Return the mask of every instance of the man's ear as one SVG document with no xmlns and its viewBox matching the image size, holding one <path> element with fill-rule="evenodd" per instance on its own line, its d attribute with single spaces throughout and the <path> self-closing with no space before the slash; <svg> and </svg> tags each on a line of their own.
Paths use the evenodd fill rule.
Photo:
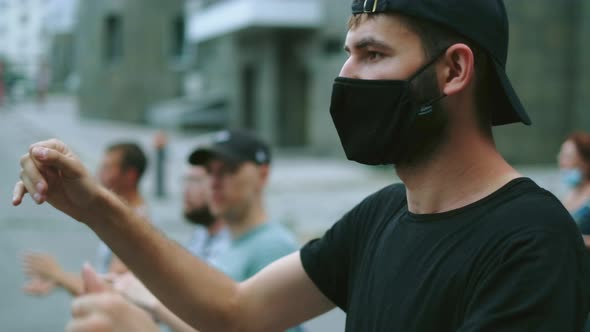
<svg viewBox="0 0 590 332">
<path fill-rule="evenodd" d="M 475 71 L 475 65 L 474 54 L 470 47 L 464 44 L 458 43 L 448 48 L 444 55 L 443 60 L 441 64 L 444 68 L 441 75 L 439 75 L 439 81 L 441 85 L 443 93 L 449 96 L 456 94 L 465 90 L 468 88 L 474 77 Z"/>
<path fill-rule="evenodd" d="M 125 176 L 131 185 L 132 184 L 136 184 L 137 186 L 139 179 L 139 172 L 134 168 L 127 168 L 129 169 L 125 170 Z"/>
<path fill-rule="evenodd" d="M 259 166 L 259 172 L 262 186 L 260 187 L 264 187 L 268 181 L 270 174 L 270 167 L 268 164 L 264 164 Z"/>
</svg>

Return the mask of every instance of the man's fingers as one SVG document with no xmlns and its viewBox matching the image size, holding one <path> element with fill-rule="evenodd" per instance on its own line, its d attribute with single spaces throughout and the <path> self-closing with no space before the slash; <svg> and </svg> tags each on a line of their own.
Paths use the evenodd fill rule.
<svg viewBox="0 0 590 332">
<path fill-rule="evenodd" d="M 95 313 L 90 315 L 73 319 L 67 325 L 65 329 L 66 332 L 85 332 L 108 331 L 112 331 L 112 325 L 109 320 L 103 314 Z"/>
<path fill-rule="evenodd" d="M 67 179 L 74 179 L 78 178 L 84 173 L 83 168 L 77 159 L 63 153 L 68 150 L 60 145 L 51 141 L 47 141 L 48 143 L 38 143 L 31 146 L 28 154 L 24 155 L 21 159 L 21 167 L 20 182 L 15 189 L 13 200 L 13 204 L 18 205 L 27 191 L 38 204 L 42 203 L 47 199 L 48 183 L 46 176 L 55 178 L 58 173 Z M 56 147 L 60 150 L 55 149 Z"/>
<path fill-rule="evenodd" d="M 29 295 L 36 296 L 40 296 L 45 295 L 49 292 L 41 288 L 39 285 L 31 283 L 27 283 L 23 288 L 23 292 L 24 292 Z"/>
<path fill-rule="evenodd" d="M 96 310 L 98 299 L 96 295 L 84 295 L 76 298 L 72 301 L 72 307 L 71 309 L 72 317 L 77 318 L 89 315 L 92 311 Z"/>
<path fill-rule="evenodd" d="M 15 186 L 13 192 L 12 203 L 15 207 L 16 206 L 20 205 L 24 196 L 27 192 L 23 182 L 22 181 L 18 181 Z"/>
<path fill-rule="evenodd" d="M 21 159 L 21 169 L 20 178 L 26 190 L 32 197 L 37 203 L 42 203 L 47 187 L 46 181 L 39 170 L 38 167 L 29 155 L 24 155 Z"/>
<path fill-rule="evenodd" d="M 21 264 L 22 268 L 25 273 L 26 274 L 30 276 L 35 275 L 36 275 L 35 270 L 30 261 L 30 259 L 28 256 L 24 256 L 21 260 Z"/>
<path fill-rule="evenodd" d="M 113 298 L 114 293 L 97 293 L 95 294 L 89 294 L 78 297 L 73 300 L 71 309 L 72 317 L 77 318 L 87 316 L 95 312 L 101 312 L 108 309 L 112 309 L 115 304 Z"/>
<path fill-rule="evenodd" d="M 23 291 L 29 295 L 40 296 L 46 295 L 54 289 L 56 283 L 46 280 L 42 279 L 39 277 L 34 277 L 26 283 L 23 287 Z"/>
<path fill-rule="evenodd" d="M 58 151 L 60 153 L 66 155 L 70 153 L 70 151 L 66 144 L 61 141 L 57 139 L 50 139 L 48 140 L 42 141 L 35 143 L 30 146 L 30 150 L 34 147 L 43 147 Z"/>
<path fill-rule="evenodd" d="M 29 153 L 32 157 L 39 168 L 42 166 L 51 166 L 60 170 L 64 177 L 72 179 L 81 176 L 81 166 L 77 158 L 73 158 L 72 156 L 63 152 L 68 150 L 64 148 L 62 150 L 50 147 L 39 144 L 35 144 L 30 149 Z"/>
<path fill-rule="evenodd" d="M 98 275 L 91 266 L 87 263 L 85 263 L 82 270 L 82 276 L 84 284 L 84 292 L 87 294 L 104 292 L 108 290 L 104 282 Z"/>
<path fill-rule="evenodd" d="M 28 269 L 33 270 L 37 269 L 39 264 L 39 260 L 36 254 L 26 254 L 22 259 L 23 266 Z"/>
<path fill-rule="evenodd" d="M 20 181 L 15 185 L 12 202 L 15 206 L 20 205 L 25 194 L 29 193 L 34 200 L 39 204 L 44 202 L 47 198 L 48 184 L 46 176 L 54 178 L 59 174 L 68 179 L 74 179 L 81 176 L 84 172 L 84 168 L 63 142 L 53 139 L 31 145 L 28 153 L 21 157 L 21 168 Z"/>
<path fill-rule="evenodd" d="M 37 192 L 38 188 L 44 189 L 42 188 L 46 187 L 42 184 L 36 185 L 34 184 L 32 179 L 27 176 L 24 171 L 22 171 L 21 178 L 21 180 L 27 192 L 30 193 L 31 198 L 37 203 L 40 204 L 42 203 L 41 199 L 43 196 L 42 192 L 38 191 Z M 32 188 L 34 189 L 29 189 Z"/>
</svg>

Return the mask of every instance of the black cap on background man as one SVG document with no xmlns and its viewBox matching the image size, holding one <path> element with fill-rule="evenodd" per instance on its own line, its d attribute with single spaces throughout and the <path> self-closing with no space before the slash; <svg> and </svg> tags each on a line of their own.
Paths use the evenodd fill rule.
<svg viewBox="0 0 590 332">
<path fill-rule="evenodd" d="M 228 130 L 222 131 L 214 135 L 212 144 L 197 148 L 189 157 L 189 163 L 193 165 L 206 166 L 210 160 L 216 158 L 233 163 L 238 164 L 245 162 L 252 162 L 258 165 L 270 164 L 271 160 L 271 156 L 270 147 L 253 133 L 248 131 L 231 129 L 233 130 Z"/>
</svg>

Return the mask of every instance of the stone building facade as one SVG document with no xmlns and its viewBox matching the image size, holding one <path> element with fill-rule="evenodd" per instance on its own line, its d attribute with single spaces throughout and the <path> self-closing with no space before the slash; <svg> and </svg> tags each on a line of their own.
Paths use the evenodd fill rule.
<svg viewBox="0 0 590 332">
<path fill-rule="evenodd" d="M 183 71 L 185 67 L 183 55 L 184 39 L 184 0 L 125 0 L 103 0 L 101 1 L 81 1 L 76 32 L 76 65 L 79 81 L 78 93 L 80 109 L 83 116 L 97 118 L 105 118 L 133 122 L 144 122 L 146 109 L 156 101 L 176 97 L 182 94 L 181 81 Z"/>
</svg>

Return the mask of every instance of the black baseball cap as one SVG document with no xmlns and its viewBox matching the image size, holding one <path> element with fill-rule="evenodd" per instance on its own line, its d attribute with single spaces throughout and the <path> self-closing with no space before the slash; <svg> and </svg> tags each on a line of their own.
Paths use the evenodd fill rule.
<svg viewBox="0 0 590 332">
<path fill-rule="evenodd" d="M 518 122 L 528 125 L 532 123 L 506 74 L 506 66 L 508 50 L 509 30 L 506 10 L 502 0 L 353 0 L 352 9 L 352 14 L 394 12 L 406 16 L 422 19 L 440 24 L 454 31 L 476 43 L 487 52 L 492 60 L 497 78 L 504 92 L 497 109 L 492 115 L 492 125 L 501 125 Z"/>
<path fill-rule="evenodd" d="M 192 152 L 188 160 L 190 164 L 200 166 L 206 166 L 211 159 L 218 158 L 222 160 L 237 164 L 250 161 L 258 165 L 270 164 L 271 160 L 271 156 L 270 147 L 253 133 L 245 130 L 226 130 L 214 134 L 212 143 L 199 147 Z"/>
</svg>

